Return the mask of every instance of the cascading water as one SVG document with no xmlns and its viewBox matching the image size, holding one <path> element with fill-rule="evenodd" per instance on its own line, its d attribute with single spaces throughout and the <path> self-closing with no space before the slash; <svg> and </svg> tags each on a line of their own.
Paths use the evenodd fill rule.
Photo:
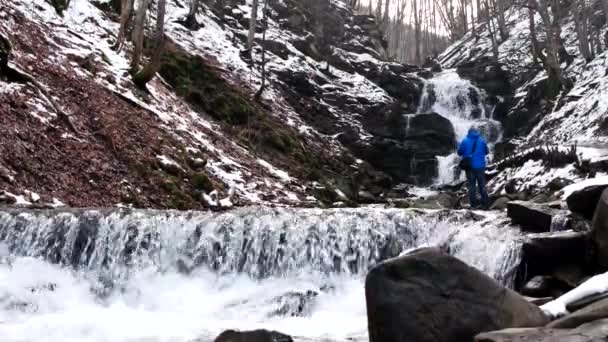
<svg viewBox="0 0 608 342">
<path fill-rule="evenodd" d="M 493 119 L 493 108 L 487 107 L 487 97 L 484 91 L 474 86 L 470 81 L 463 79 L 453 70 L 446 70 L 427 81 L 423 90 L 423 95 L 418 110 L 419 114 L 434 112 L 448 119 L 453 125 L 457 141 L 460 142 L 467 134 L 470 127 L 475 126 L 481 131 L 490 148 L 502 138 L 502 128 L 501 123 Z M 460 157 L 456 153 L 446 156 L 438 156 L 438 173 L 437 184 L 449 184 L 458 180 L 462 180 L 464 176 L 457 167 Z"/>
<path fill-rule="evenodd" d="M 366 339 L 367 327 L 363 282 L 367 270 L 382 259 L 397 255 L 404 249 L 422 245 L 443 245 L 451 253 L 507 285 L 511 284 L 519 261 L 521 244 L 517 230 L 496 226 L 497 214 L 480 218 L 464 211 L 430 212 L 375 208 L 323 210 L 319 209 L 275 209 L 254 207 L 222 213 L 159 211 L 75 210 L 51 211 L 0 211 L 0 340 L 4 342 L 38 341 L 53 342 L 79 341 L 102 342 L 156 342 L 210 340 L 224 329 L 276 329 L 295 336 L 296 340 L 315 339 Z"/>
</svg>

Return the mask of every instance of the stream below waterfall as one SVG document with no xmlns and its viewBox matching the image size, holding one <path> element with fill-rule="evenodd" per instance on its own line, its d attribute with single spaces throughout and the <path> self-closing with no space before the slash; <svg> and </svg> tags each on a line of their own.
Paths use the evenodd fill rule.
<svg viewBox="0 0 608 342">
<path fill-rule="evenodd" d="M 40 211 L 14 210 L 0 211 L 0 340 L 4 342 L 153 342 L 210 341 L 224 329 L 275 329 L 291 335 L 297 340 L 367 340 L 367 323 L 363 283 L 366 271 L 376 263 L 416 246 L 438 245 L 506 285 L 511 284 L 520 259 L 521 243 L 517 229 L 507 228 L 503 214 L 460 211 L 426 211 L 372 208 L 348 209 L 278 209 L 251 207 L 221 213 L 135 210 L 60 210 Z"/>
</svg>

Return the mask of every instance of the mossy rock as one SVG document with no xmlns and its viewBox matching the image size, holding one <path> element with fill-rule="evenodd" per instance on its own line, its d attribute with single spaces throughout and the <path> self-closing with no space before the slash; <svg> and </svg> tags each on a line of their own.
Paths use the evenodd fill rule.
<svg viewBox="0 0 608 342">
<path fill-rule="evenodd" d="M 208 175 L 202 172 L 201 172 L 194 174 L 191 179 L 192 185 L 195 190 L 199 190 L 204 191 L 208 193 L 214 190 L 214 186 L 212 182 L 209 178 Z"/>
<path fill-rule="evenodd" d="M 263 138 L 264 143 L 273 148 L 281 152 L 288 153 L 292 151 L 297 145 L 297 144 L 291 136 L 283 132 L 276 130 L 272 130 L 267 134 Z"/>
<path fill-rule="evenodd" d="M 325 183 L 320 186 L 314 189 L 314 195 L 319 201 L 325 205 L 331 205 L 339 200 L 339 197 L 337 193 L 335 188 L 331 185 L 327 183 Z"/>
<path fill-rule="evenodd" d="M 202 109 L 215 118 L 232 125 L 243 125 L 247 123 L 258 115 L 257 110 L 225 81 L 215 74 L 204 62 L 200 56 L 190 56 L 180 52 L 167 51 L 160 71 L 161 76 L 176 90 L 177 94 L 183 97 L 191 104 Z"/>
</svg>

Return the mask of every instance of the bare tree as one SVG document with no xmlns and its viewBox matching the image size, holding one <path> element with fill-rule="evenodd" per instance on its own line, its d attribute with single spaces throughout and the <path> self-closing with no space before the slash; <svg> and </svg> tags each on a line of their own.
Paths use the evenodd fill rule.
<svg viewBox="0 0 608 342">
<path fill-rule="evenodd" d="M 380 21 L 382 18 L 382 0 L 377 0 L 376 11 L 376 19 L 377 17 Z M 389 0 L 385 0 L 387 1 Z"/>
<path fill-rule="evenodd" d="M 164 49 L 165 38 L 164 29 L 164 24 L 166 8 L 166 0 L 158 0 L 157 11 L 157 16 L 155 38 L 154 37 L 155 47 L 150 62 L 139 72 L 134 77 L 134 83 L 143 88 L 154 76 L 160 68 L 162 60 L 162 56 Z"/>
<path fill-rule="evenodd" d="M 528 9 L 529 25 L 530 35 L 531 47 L 531 51 L 533 58 L 534 63 L 538 63 L 539 59 L 539 47 L 536 29 L 535 19 L 534 4 L 534 0 L 528 0 Z"/>
<path fill-rule="evenodd" d="M 259 102 L 264 91 L 266 86 L 266 70 L 265 66 L 266 62 L 266 56 L 265 52 L 266 52 L 265 46 L 266 40 L 266 33 L 268 24 L 267 20 L 268 4 L 269 0 L 264 0 L 263 17 L 262 22 L 263 26 L 262 41 L 262 54 L 261 67 L 262 81 L 261 85 L 259 89 L 256 93 L 254 97 L 255 101 Z"/>
<path fill-rule="evenodd" d="M 258 1 L 259 0 L 253 0 L 250 19 L 247 45 L 246 46 L 247 50 L 251 50 L 254 44 L 256 28 L 257 23 Z"/>
<path fill-rule="evenodd" d="M 509 33 L 506 27 L 506 21 L 505 17 L 506 9 L 504 5 L 504 0 L 496 0 L 497 19 L 501 41 L 505 41 L 508 37 Z"/>
<path fill-rule="evenodd" d="M 134 51 L 131 63 L 131 67 L 133 71 L 137 71 L 137 68 L 139 64 L 143 53 L 144 31 L 144 27 L 147 11 L 151 0 L 140 0 L 139 5 L 137 9 L 135 20 L 134 28 L 132 36 L 132 40 L 134 44 Z"/>
<path fill-rule="evenodd" d="M 491 41 L 493 55 L 496 60 L 498 60 L 499 56 L 498 44 L 496 38 L 496 33 L 495 35 L 496 30 L 494 24 L 493 16 L 488 14 L 487 19 L 487 26 L 489 34 Z M 491 0 L 485 0 L 485 6 L 488 13 L 492 13 L 492 9 L 490 8 L 490 4 Z"/>
<path fill-rule="evenodd" d="M 198 27 L 198 23 L 196 19 L 196 15 L 198 11 L 200 4 L 200 0 L 191 0 L 189 11 L 188 15 L 187 15 L 185 23 L 188 28 L 195 29 Z"/>
<path fill-rule="evenodd" d="M 390 10 L 390 0 L 385 0 L 385 3 L 384 16 L 382 20 L 382 23 L 385 28 L 387 24 L 388 24 L 390 16 L 389 14 Z"/>
<path fill-rule="evenodd" d="M 593 58 L 592 50 L 590 44 L 589 38 L 588 21 L 588 12 L 587 7 L 584 0 L 574 0 L 571 5 L 571 10 L 574 18 L 575 26 L 576 31 L 578 40 L 579 50 L 581 54 L 585 60 L 589 61 Z"/>
<path fill-rule="evenodd" d="M 123 45 L 126 34 L 127 28 L 129 24 L 134 5 L 134 0 L 121 0 L 121 11 L 119 32 L 117 37 L 116 44 L 112 47 L 118 51 L 121 51 Z"/>
<path fill-rule="evenodd" d="M 415 41 L 415 64 L 422 64 L 421 45 L 421 23 L 420 25 L 421 17 L 421 13 L 419 10 L 419 0 L 412 0 L 414 21 Z"/>
<path fill-rule="evenodd" d="M 562 48 L 561 43 L 561 30 L 559 21 L 560 17 L 559 0 L 531 0 L 530 2 L 533 8 L 538 11 L 544 26 L 547 39 L 546 55 L 541 52 L 539 56 L 548 75 L 549 81 L 549 94 L 554 96 L 558 94 L 565 82 L 562 78 L 559 59 L 559 53 Z M 551 8 L 551 14 L 548 8 Z"/>
</svg>

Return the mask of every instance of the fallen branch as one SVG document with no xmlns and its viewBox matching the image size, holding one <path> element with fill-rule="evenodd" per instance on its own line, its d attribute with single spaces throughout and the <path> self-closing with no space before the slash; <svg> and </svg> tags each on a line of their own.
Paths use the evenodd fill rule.
<svg viewBox="0 0 608 342">
<path fill-rule="evenodd" d="M 54 100 L 48 90 L 31 75 L 26 72 L 19 69 L 19 68 L 8 63 L 12 47 L 9 39 L 6 37 L 0 34 L 0 72 L 6 75 L 11 80 L 22 83 L 30 84 L 36 88 L 47 100 L 57 114 L 59 120 L 61 120 L 68 128 L 71 131 L 76 135 L 81 135 L 71 121 L 69 117 L 59 106 Z"/>
<path fill-rule="evenodd" d="M 62 110 L 52 97 L 48 90 L 32 76 L 24 71 L 20 70 L 17 67 L 13 67 L 7 64 L 7 69 L 12 73 L 13 79 L 17 78 L 17 80 L 24 83 L 28 83 L 34 86 L 46 99 L 53 108 L 57 115 L 59 120 L 61 120 L 67 127 L 71 131 L 76 135 L 80 137 L 80 133 L 69 118 L 69 115 Z"/>
</svg>

